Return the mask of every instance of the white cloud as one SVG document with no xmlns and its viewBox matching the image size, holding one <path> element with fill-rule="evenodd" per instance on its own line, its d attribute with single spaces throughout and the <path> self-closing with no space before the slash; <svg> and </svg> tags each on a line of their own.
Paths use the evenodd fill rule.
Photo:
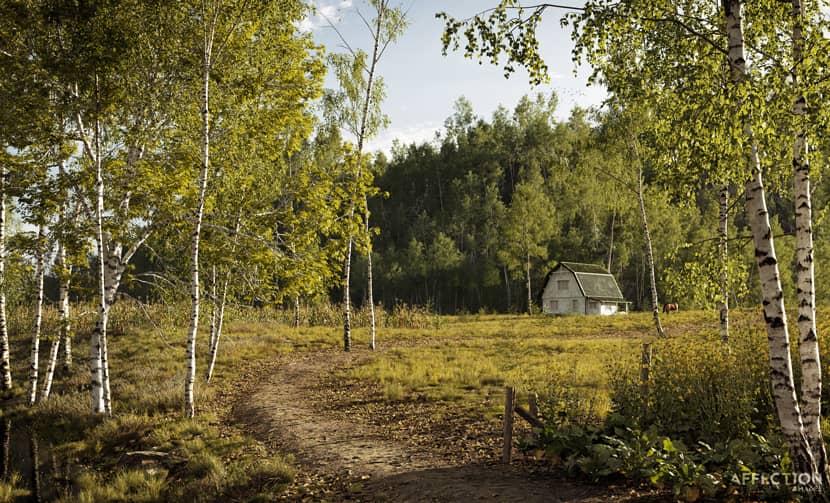
<svg viewBox="0 0 830 503">
<path fill-rule="evenodd" d="M 343 11 L 352 8 L 353 5 L 352 0 L 328 1 L 321 0 L 317 1 L 312 0 L 308 3 L 315 9 L 307 17 L 297 24 L 297 28 L 303 32 L 309 32 L 331 24 L 337 24 L 341 22 Z"/>
<path fill-rule="evenodd" d="M 400 144 L 405 146 L 414 143 L 432 142 L 435 138 L 436 133 L 442 130 L 444 126 L 431 122 L 428 122 L 402 128 L 391 128 L 382 132 L 376 137 L 368 141 L 366 145 L 366 152 L 373 152 L 381 151 L 389 157 L 393 143 L 397 140 Z"/>
</svg>

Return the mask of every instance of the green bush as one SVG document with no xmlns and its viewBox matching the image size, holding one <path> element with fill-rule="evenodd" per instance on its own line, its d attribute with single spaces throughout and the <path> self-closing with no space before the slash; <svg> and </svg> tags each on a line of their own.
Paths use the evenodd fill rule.
<svg viewBox="0 0 830 503">
<path fill-rule="evenodd" d="M 747 437 L 752 431 L 764 433 L 769 429 L 768 418 L 774 411 L 770 394 L 766 353 L 757 349 L 765 347 L 765 342 L 757 332 L 734 333 L 729 349 L 714 337 L 666 339 L 655 342 L 649 380 L 646 386 L 641 384 L 639 359 L 618 363 L 610 368 L 610 390 L 612 410 L 624 418 L 627 423 L 643 429 L 654 427 L 664 435 L 682 439 L 690 444 L 702 441 L 712 443 Z"/>
</svg>

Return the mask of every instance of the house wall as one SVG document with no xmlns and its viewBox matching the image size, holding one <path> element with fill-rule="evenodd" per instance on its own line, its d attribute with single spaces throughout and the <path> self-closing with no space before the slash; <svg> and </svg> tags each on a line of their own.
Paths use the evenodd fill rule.
<svg viewBox="0 0 830 503">
<path fill-rule="evenodd" d="M 565 269 L 562 269 L 550 275 L 548 282 L 545 287 L 542 297 L 542 302 L 543 312 L 549 314 L 554 314 L 585 313 L 585 301 L 575 277 L 571 272 Z"/>
</svg>

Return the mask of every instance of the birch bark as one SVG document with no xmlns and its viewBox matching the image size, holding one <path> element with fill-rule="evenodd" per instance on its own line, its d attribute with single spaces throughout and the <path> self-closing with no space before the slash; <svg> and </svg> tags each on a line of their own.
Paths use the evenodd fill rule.
<svg viewBox="0 0 830 503">
<path fill-rule="evenodd" d="M 771 377 L 772 393 L 783 435 L 787 440 L 794 472 L 811 474 L 811 481 L 803 488 L 808 491 L 821 492 L 822 481 L 818 475 L 815 461 L 806 435 L 794 385 L 788 328 L 778 267 L 766 203 L 758 145 L 753 133 L 750 117 L 745 117 L 744 122 L 744 133 L 750 146 L 748 162 L 753 173 L 745 188 L 746 198 L 746 211 L 754 241 L 756 262 L 758 266 L 763 300 L 764 316 L 767 328 Z M 744 53 L 744 43 L 741 0 L 723 0 L 726 22 L 728 54 L 733 84 L 742 84 L 746 79 L 746 63 Z"/>
<path fill-rule="evenodd" d="M 371 237 L 371 232 L 369 218 L 368 201 L 365 201 L 366 208 L 364 216 L 366 234 L 369 241 L 369 248 L 367 252 L 367 301 L 369 305 L 370 323 L 370 341 L 369 348 L 373 351 L 376 347 L 376 325 L 375 310 L 373 292 L 373 277 L 372 260 Z"/>
<path fill-rule="evenodd" d="M 72 363 L 72 352 L 71 329 L 69 291 L 71 283 L 71 268 L 67 265 L 66 248 L 62 238 L 58 243 L 55 265 L 55 269 L 59 284 L 58 291 L 59 340 L 63 342 L 63 368 L 65 372 L 71 371 Z M 62 210 L 60 220 L 64 220 L 65 215 Z"/>
<path fill-rule="evenodd" d="M 48 400 L 50 393 L 54 374 L 57 363 L 58 355 L 61 339 L 62 338 L 58 337 L 52 341 L 50 348 L 48 363 L 46 375 L 44 377 L 44 382 L 40 400 L 44 401 Z"/>
<path fill-rule="evenodd" d="M 5 235 L 6 199 L 5 195 L 6 191 L 6 170 L 3 166 L 0 170 L 0 373 L 2 373 L 2 391 L 9 391 L 12 387 L 12 378 L 10 362 L 10 356 L 9 339 L 6 316 L 6 305 L 5 260 L 6 256 Z"/>
<path fill-rule="evenodd" d="M 207 186 L 208 171 L 210 164 L 210 115 L 209 111 L 210 87 L 210 77 L 218 11 L 211 13 L 210 25 L 207 19 L 204 20 L 202 60 L 202 108 L 201 113 L 202 119 L 201 140 L 202 160 L 197 185 L 198 199 L 191 242 L 191 283 L 190 287 L 191 303 L 190 322 L 187 343 L 187 369 L 184 389 L 185 417 L 195 417 L 194 389 L 196 370 L 196 340 L 198 328 L 200 301 L 199 268 L 199 253 L 201 229 L 203 219 Z"/>
<path fill-rule="evenodd" d="M 648 265 L 649 269 L 650 290 L 653 318 L 656 330 L 659 337 L 665 337 L 665 333 L 660 320 L 659 313 L 660 307 L 656 287 L 656 279 L 653 250 L 645 205 L 642 164 L 635 144 L 634 148 L 638 164 L 638 177 L 637 194 L 646 247 Z"/>
<path fill-rule="evenodd" d="M 65 238 L 67 230 L 67 209 L 70 203 L 70 190 L 66 188 L 64 204 L 59 207 L 58 222 L 60 230 L 57 246 L 57 250 L 55 262 L 55 271 L 58 281 L 58 292 L 59 340 L 63 342 L 63 368 L 65 372 L 69 372 L 72 366 L 72 349 L 69 292 L 71 281 L 71 267 L 67 263 Z M 59 177 L 62 181 L 66 176 L 66 162 L 62 159 L 59 165 Z"/>
<path fill-rule="evenodd" d="M 355 183 L 355 191 L 359 185 L 362 178 L 362 172 L 363 164 L 362 155 L 369 117 L 369 110 L 374 84 L 376 66 L 379 60 L 380 40 L 384 16 L 388 7 L 387 0 L 380 0 L 377 7 L 377 17 L 373 35 L 373 48 L 372 57 L 368 69 L 368 75 L 365 95 L 360 117 L 360 123 L 357 135 L 357 150 L 359 162 Z M 351 320 L 350 289 L 351 255 L 353 244 L 353 236 L 350 235 L 348 240 L 344 268 L 344 351 L 351 351 Z M 374 308 L 372 295 L 371 274 L 371 265 L 369 265 L 368 274 L 369 285 L 368 285 L 371 325 L 371 346 L 374 350 L 375 337 L 374 316 Z M 353 194 L 348 215 L 350 221 L 354 216 L 356 194 Z M 369 221 L 368 206 L 366 206 L 364 215 L 365 227 L 369 229 Z M 369 241 L 369 250 L 371 250 L 371 234 L 366 234 Z M 371 264 L 371 257 L 369 257 L 369 264 Z"/>
<path fill-rule="evenodd" d="M 42 312 L 44 288 L 44 265 L 46 249 L 43 243 L 44 239 L 44 227 L 42 223 L 38 228 L 37 241 L 37 253 L 35 277 L 36 287 L 36 298 L 34 324 L 31 350 L 30 373 L 30 383 L 28 399 L 28 403 L 30 406 L 35 404 L 37 397 L 37 389 L 39 373 L 39 349 L 41 333 L 42 319 Z"/>
<path fill-rule="evenodd" d="M 531 278 L 531 259 L 530 254 L 528 252 L 526 262 L 526 278 L 527 300 L 527 311 L 528 315 L 532 315 L 532 301 Z"/>
<path fill-rule="evenodd" d="M 729 189 L 728 185 L 724 185 L 720 191 L 719 200 L 719 225 L 718 229 L 719 241 L 719 246 L 718 250 L 720 271 L 719 280 L 721 291 L 721 300 L 719 304 L 719 322 L 721 339 L 725 344 L 729 344 L 729 315 L 728 292 L 728 217 Z"/>
<path fill-rule="evenodd" d="M 218 346 L 222 331 L 225 310 L 227 298 L 227 294 L 232 272 L 229 270 L 226 275 L 222 287 L 221 299 L 219 301 L 218 313 L 215 330 L 209 349 L 209 363 L 206 375 L 206 381 L 209 383 L 212 377 L 218 352 Z M 233 233 L 233 240 L 230 253 L 231 257 L 235 254 L 242 220 L 241 216 L 238 216 L 235 225 Z M 214 299 L 216 296 L 216 292 L 214 288 Z"/>
<path fill-rule="evenodd" d="M 796 129 L 794 134 L 793 153 L 796 238 L 799 352 L 802 375 L 801 397 L 804 428 L 818 469 L 828 484 L 827 471 L 827 457 L 821 429 L 821 400 L 822 376 L 815 316 L 814 263 L 813 253 L 810 168 L 808 158 L 808 142 L 805 124 L 806 118 L 806 101 L 800 87 L 800 67 L 803 63 L 803 27 L 804 15 L 801 0 L 792 0 L 793 34 L 792 38 L 795 69 L 792 73 L 794 93 L 793 112 L 796 118 Z"/>
</svg>

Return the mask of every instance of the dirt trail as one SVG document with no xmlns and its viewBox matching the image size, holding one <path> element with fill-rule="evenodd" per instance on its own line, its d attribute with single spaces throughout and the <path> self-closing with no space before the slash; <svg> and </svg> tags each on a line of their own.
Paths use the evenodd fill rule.
<svg viewBox="0 0 830 503">
<path fill-rule="evenodd" d="M 548 472 L 536 473 L 517 467 L 498 464 L 494 448 L 499 439 L 487 438 L 483 456 L 454 456 L 455 445 L 472 443 L 454 428 L 434 422 L 432 428 L 425 427 L 417 416 L 434 417 L 445 404 L 433 403 L 390 405 L 379 399 L 366 399 L 367 392 L 362 388 L 335 385 L 336 373 L 364 362 L 373 356 L 367 349 L 349 353 L 326 351 L 290 354 L 260 369 L 250 385 L 251 395 L 239 394 L 233 408 L 233 419 L 274 450 L 294 453 L 299 468 L 298 481 L 283 497 L 288 500 L 307 501 L 452 502 L 482 501 L 503 502 L 558 502 L 644 501 L 641 496 L 627 490 L 574 484 Z M 497 432 L 490 431 L 486 437 L 497 436 Z M 376 420 L 375 415 L 387 418 Z"/>
</svg>

